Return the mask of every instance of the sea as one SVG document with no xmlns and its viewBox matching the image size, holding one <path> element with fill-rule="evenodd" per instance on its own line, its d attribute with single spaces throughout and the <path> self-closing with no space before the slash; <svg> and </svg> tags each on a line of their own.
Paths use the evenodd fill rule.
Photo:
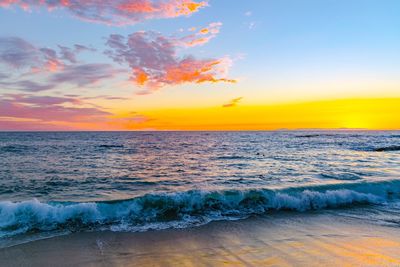
<svg viewBox="0 0 400 267">
<path fill-rule="evenodd" d="M 214 221 L 239 220 L 254 216 L 267 216 L 283 212 L 287 214 L 326 212 L 334 216 L 358 218 L 374 223 L 400 228 L 400 131 L 340 131 L 173 132 L 0 132 L 0 248 L 43 238 L 79 232 L 96 231 L 134 232 L 157 231 L 169 228 L 181 228 L 196 227 Z"/>
</svg>

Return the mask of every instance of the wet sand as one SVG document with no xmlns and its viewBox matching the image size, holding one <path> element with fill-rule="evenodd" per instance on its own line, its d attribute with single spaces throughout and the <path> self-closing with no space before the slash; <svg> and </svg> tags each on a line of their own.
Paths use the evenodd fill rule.
<svg viewBox="0 0 400 267">
<path fill-rule="evenodd" d="M 280 214 L 237 221 L 223 221 L 211 223 L 204 226 L 186 229 L 174 229 L 141 233 L 124 233 L 104 232 L 78 233 L 41 240 L 6 248 L 0 249 L 0 266 L 224 266 L 381 266 L 400 266 L 400 228 L 376 225 L 359 220 L 318 213 L 299 214 L 295 213 Z"/>
</svg>

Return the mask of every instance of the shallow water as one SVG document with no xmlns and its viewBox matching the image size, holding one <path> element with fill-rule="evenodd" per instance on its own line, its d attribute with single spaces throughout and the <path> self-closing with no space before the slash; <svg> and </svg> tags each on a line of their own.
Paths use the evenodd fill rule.
<svg viewBox="0 0 400 267">
<path fill-rule="evenodd" d="M 365 132 L 361 131 L 293 132 L 278 131 L 274 132 L 90 132 L 0 133 L 0 236 L 7 237 L 28 233 L 40 233 L 63 230 L 76 231 L 98 229 L 110 229 L 116 231 L 138 231 L 199 225 L 215 220 L 227 220 L 244 218 L 254 214 L 267 214 L 271 211 L 290 210 L 301 212 L 309 210 L 335 208 L 334 212 L 348 216 L 360 216 L 369 220 L 396 225 L 400 224 L 400 150 L 400 131 Z"/>
<path fill-rule="evenodd" d="M 181 229 L 171 229 L 160 231 L 150 231 L 142 233 L 98 231 L 72 234 L 28 243 L 8 248 L 0 249 L 0 266 L 108 266 L 172 266 L 326 266 L 388 266 L 400 266 L 400 232 L 395 228 L 369 224 L 362 220 L 343 218 L 328 215 L 323 211 L 308 213 L 291 213 L 282 212 L 235 221 L 214 222 L 200 227 Z"/>
</svg>

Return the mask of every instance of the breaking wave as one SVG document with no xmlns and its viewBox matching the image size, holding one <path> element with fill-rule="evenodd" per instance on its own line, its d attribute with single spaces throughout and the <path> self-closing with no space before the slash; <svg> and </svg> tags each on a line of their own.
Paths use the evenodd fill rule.
<svg viewBox="0 0 400 267">
<path fill-rule="evenodd" d="M 258 214 L 263 214 L 273 211 L 286 210 L 299 212 L 329 208 L 336 208 L 361 204 L 380 204 L 400 198 L 400 180 L 377 182 L 365 182 L 290 188 L 277 190 L 265 189 L 231 190 L 213 191 L 194 190 L 184 192 L 157 194 L 148 194 L 140 197 L 124 200 L 80 203 L 50 202 L 46 203 L 35 200 L 16 202 L 6 201 L 0 202 L 0 237 L 12 236 L 24 233 L 34 233 L 61 230 L 77 231 L 92 230 L 137 231 L 143 231 L 151 229 L 180 228 L 204 224 L 216 220 L 223 220 L 238 219 Z"/>
</svg>

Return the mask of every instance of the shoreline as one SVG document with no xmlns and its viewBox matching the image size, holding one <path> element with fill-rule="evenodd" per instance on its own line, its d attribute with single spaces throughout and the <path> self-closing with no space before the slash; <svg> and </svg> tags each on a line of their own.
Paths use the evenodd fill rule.
<svg viewBox="0 0 400 267">
<path fill-rule="evenodd" d="M 400 266 L 400 231 L 395 227 L 372 224 L 358 219 L 343 217 L 325 212 L 294 213 L 289 212 L 234 221 L 216 221 L 199 227 L 130 233 L 120 232 L 83 232 L 49 238 L 0 249 L 0 266 L 149 266 L 215 266 L 219 265 L 240 266 L 344 266 Z"/>
</svg>

